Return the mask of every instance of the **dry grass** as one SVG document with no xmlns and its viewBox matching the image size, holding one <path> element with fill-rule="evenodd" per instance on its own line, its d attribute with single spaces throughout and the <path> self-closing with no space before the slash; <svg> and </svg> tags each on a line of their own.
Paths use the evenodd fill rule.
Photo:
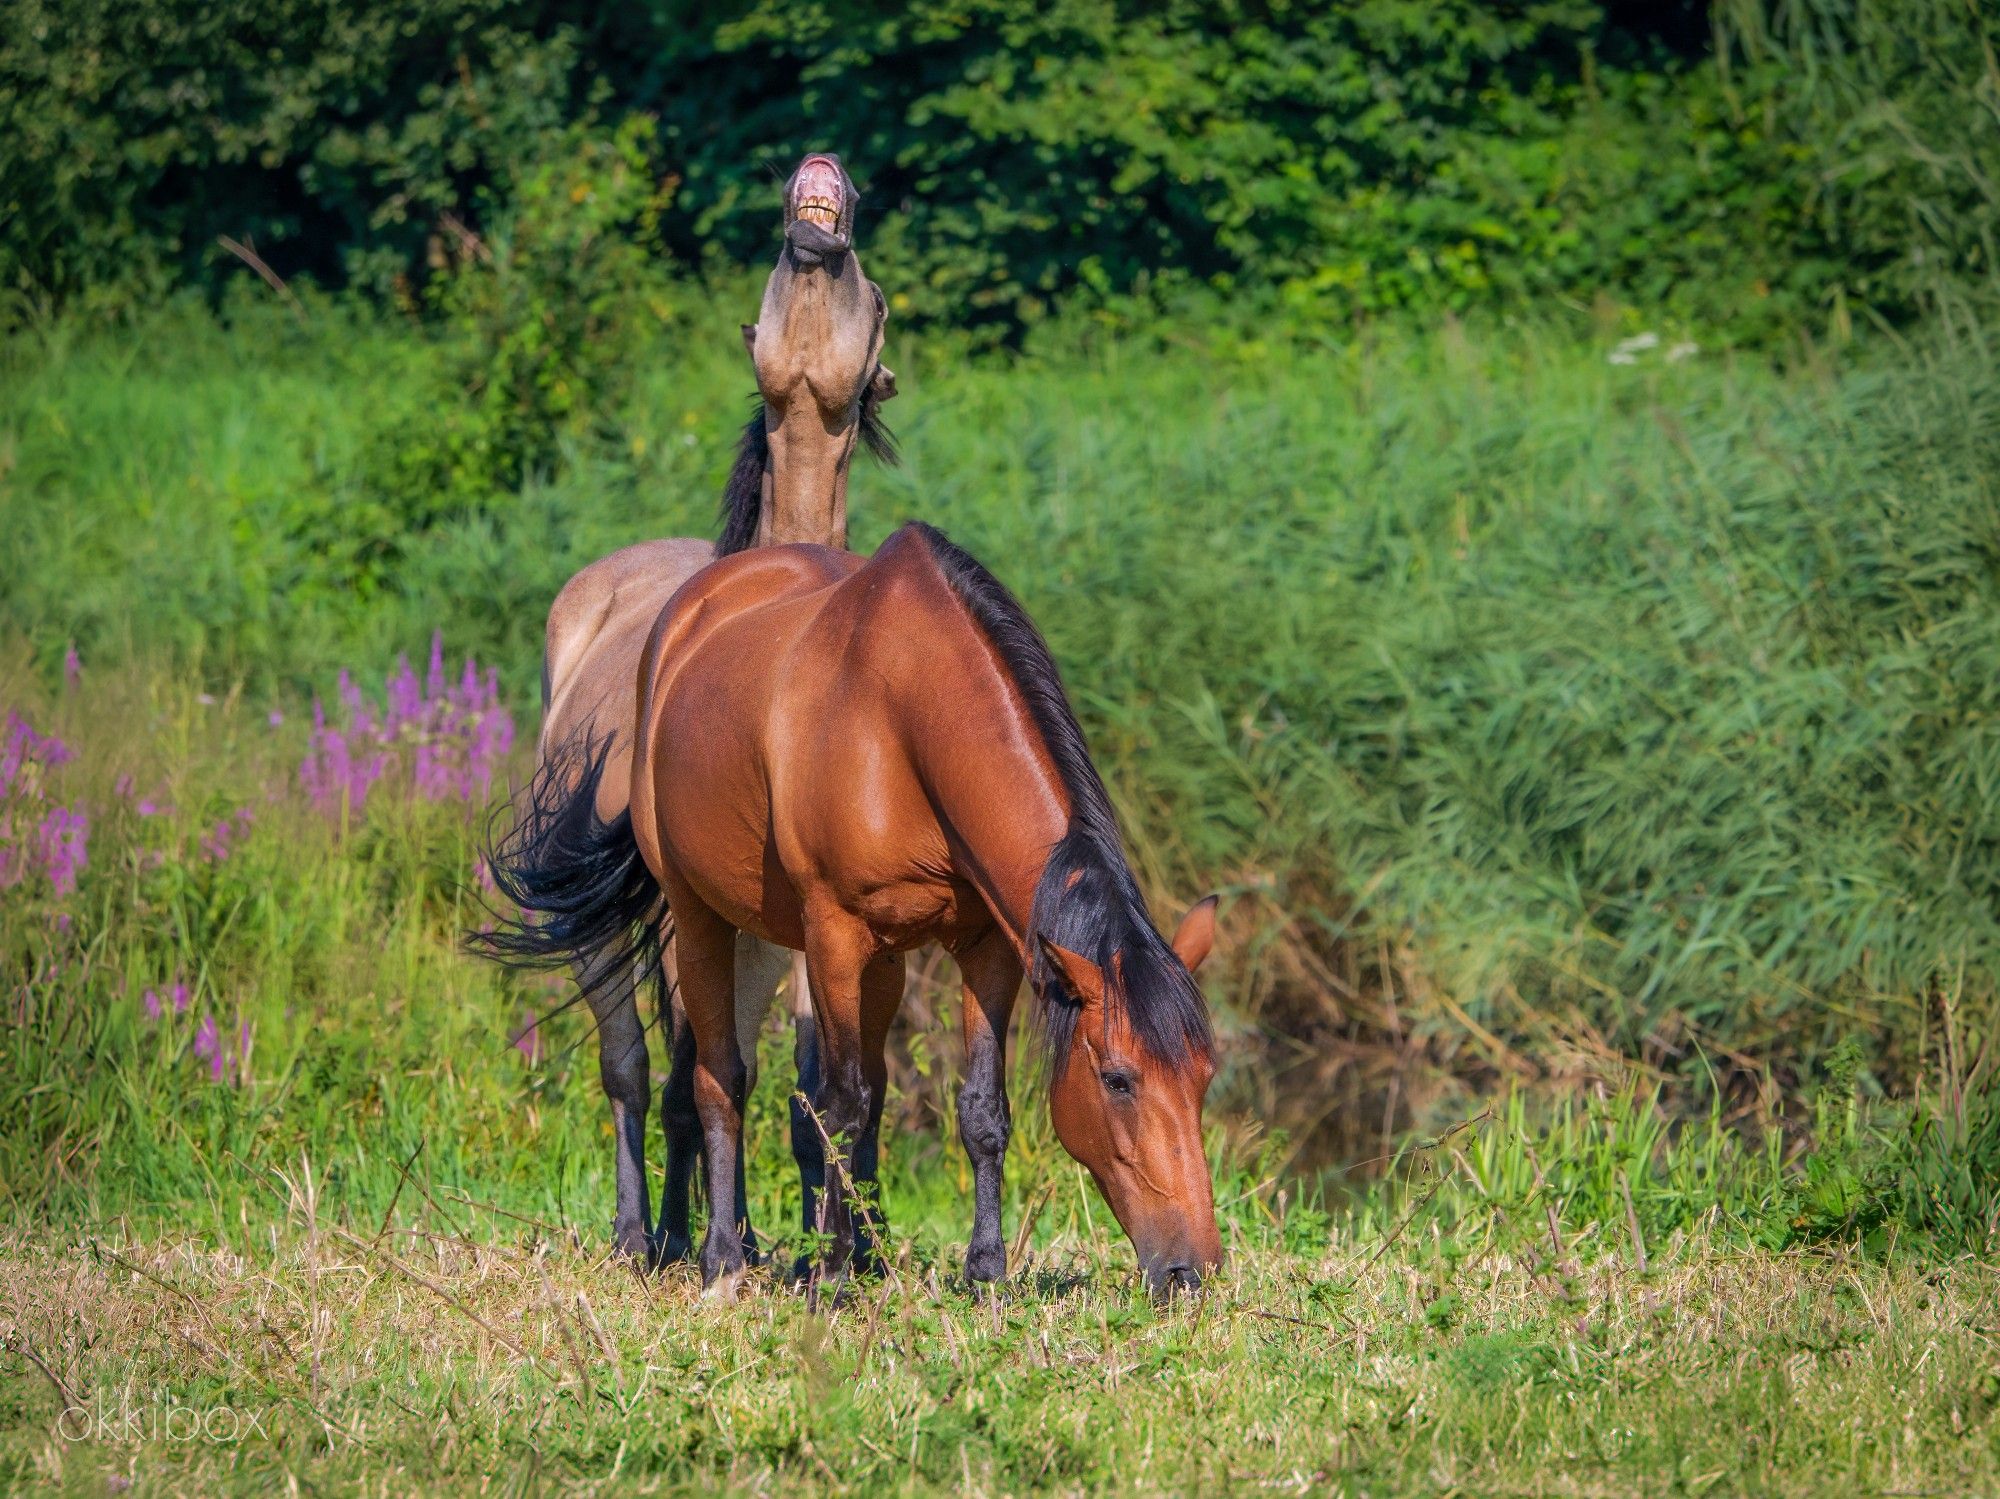
<svg viewBox="0 0 2000 1499">
<path fill-rule="evenodd" d="M 1991 1493 L 2000 1482 L 2000 1282 L 1989 1265 L 1893 1268 L 1832 1256 L 1735 1254 L 1700 1236 L 1647 1248 L 1615 1231 L 1509 1249 L 1497 1221 L 1482 1247 L 1432 1236 L 1339 1235 L 1320 1256 L 1235 1248 L 1226 1281 L 1196 1304 L 1153 1312 L 1103 1244 L 1059 1234 L 997 1298 L 975 1299 L 907 1244 L 884 1280 L 858 1286 L 832 1311 L 754 1275 L 734 1305 L 704 1298 L 685 1270 L 643 1281 L 567 1231 L 528 1225 L 420 1192 L 391 1228 L 340 1223 L 320 1181 L 302 1166 L 271 1214 L 195 1235 L 135 1238 L 120 1232 L 0 1232 L 0 1321 L 10 1377 L 0 1398 L 0 1480 L 94 1493 L 465 1490 L 847 1492 L 1064 1490 L 1633 1494 Z M 65 1403 L 128 1422 L 123 1430 L 72 1441 L 56 1427 Z M 174 1440 L 170 1409 L 202 1412 L 237 1441 Z"/>
</svg>

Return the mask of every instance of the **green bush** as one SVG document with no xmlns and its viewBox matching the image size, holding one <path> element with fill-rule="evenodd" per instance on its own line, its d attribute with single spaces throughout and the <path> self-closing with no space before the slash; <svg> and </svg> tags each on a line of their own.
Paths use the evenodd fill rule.
<svg viewBox="0 0 2000 1499">
<path fill-rule="evenodd" d="M 1061 301 L 1158 303 L 1199 287 L 1233 306 L 1249 288 L 1276 292 L 1286 325 L 1333 326 L 1380 311 L 1612 300 L 1748 342 L 1949 308 L 1962 321 L 1993 301 L 2000 122 L 1990 105 L 2000 17 L 1960 0 L 1718 0 L 1713 11 L 1590 3 L 1370 0 L 1336 7 L 1202 0 L 1143 6 L 1109 0 L 908 0 L 893 8 L 746 0 L 719 7 L 667 3 L 594 16 L 553 0 L 430 0 L 418 7 L 298 0 L 21 2 L 0 17 L 0 284 L 36 302 L 85 296 L 129 304 L 179 280 L 215 287 L 253 253 L 276 272 L 406 295 L 454 258 L 461 225 L 491 241 L 525 212 L 537 162 L 572 151 L 578 132 L 652 133 L 651 160 L 677 210 L 659 220 L 661 238 L 682 265 L 749 264 L 769 253 L 773 183 L 805 149 L 841 149 L 864 187 L 870 264 L 902 314 L 1014 339 Z"/>
</svg>

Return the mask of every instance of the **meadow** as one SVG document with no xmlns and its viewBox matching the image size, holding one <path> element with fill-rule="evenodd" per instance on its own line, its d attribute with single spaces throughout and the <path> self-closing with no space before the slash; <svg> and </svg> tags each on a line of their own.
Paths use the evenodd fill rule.
<svg viewBox="0 0 2000 1499">
<path fill-rule="evenodd" d="M 1119 332 L 1078 319 L 1005 356 L 891 334 L 903 466 L 856 474 L 856 545 L 917 514 L 940 524 L 1015 587 L 1052 640 L 1159 912 L 1219 888 L 1226 934 L 1209 987 L 1224 1041 L 1209 1123 L 1229 1268 L 1198 1303 L 1149 1308 L 1120 1233 L 1045 1128 L 1032 1057 L 1017 1068 L 1007 1218 L 1017 1275 L 992 1298 L 956 1286 L 970 1179 L 949 1128 L 956 1045 L 942 966 L 921 967 L 897 1039 L 884 1177 L 890 1270 L 832 1309 L 759 1277 L 736 1308 L 704 1304 L 683 1270 L 644 1282 L 604 1260 L 611 1152 L 590 1037 L 560 988 L 495 973 L 458 946 L 484 916 L 479 843 L 491 805 L 526 770 L 543 610 L 575 566 L 639 535 L 706 533 L 746 391 L 725 288 L 659 308 L 630 389 L 520 491 L 413 513 L 393 477 L 452 351 L 352 302 L 174 304 L 112 331 L 63 320 L 26 328 L 0 356 L 0 884 L 0 1340 L 0 1486 L 105 1491 L 643 1488 L 1636 1493 L 1983 1492 L 2000 1485 L 1994 1030 L 2000 694 L 2000 391 L 1978 329 L 1746 356 L 1643 324 L 1458 325 L 1298 342 L 1246 327 Z M 751 1122 L 753 1220 L 782 1234 L 795 1217 L 783 1120 L 790 1045 L 775 1031 Z M 187 1408 L 258 1414 L 256 1432 L 216 1444 L 120 1421 L 71 1441 L 61 1411 L 166 1392 Z"/>
</svg>

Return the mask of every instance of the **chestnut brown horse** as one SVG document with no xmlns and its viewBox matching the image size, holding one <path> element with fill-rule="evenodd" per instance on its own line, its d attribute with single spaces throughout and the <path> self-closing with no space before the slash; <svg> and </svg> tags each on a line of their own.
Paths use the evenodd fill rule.
<svg viewBox="0 0 2000 1499">
<path fill-rule="evenodd" d="M 883 1042 L 902 995 L 903 953 L 934 940 L 955 954 L 964 979 L 967 1068 L 958 1115 L 975 1176 L 975 1229 L 966 1272 L 976 1280 L 1005 1273 L 998 1200 L 1010 1121 L 1004 1080 L 1007 1027 L 1024 972 L 1034 987 L 1048 1051 L 1050 1116 L 1062 1145 L 1088 1169 L 1132 1242 L 1154 1293 L 1195 1286 L 1221 1257 L 1200 1116 L 1213 1065 L 1207 1006 L 1191 975 L 1213 942 L 1213 898 L 1197 904 L 1168 943 L 1153 926 L 1123 852 L 1117 824 L 1046 645 L 1019 604 L 981 565 L 930 527 L 910 523 L 865 561 L 822 546 L 775 546 L 721 560 L 684 584 L 661 614 L 641 665 L 629 815 L 606 823 L 594 810 L 601 753 L 564 781 L 544 780 L 502 863 L 503 884 L 537 896 L 539 921 L 524 927 L 548 954 L 655 934 L 671 911 L 681 992 L 696 1051 L 694 1086 L 710 1182 L 728 1182 L 738 1170 L 746 1080 L 733 972 L 739 932 L 805 952 L 822 1049 L 814 1107 L 838 1154 L 818 1218 L 831 1243 L 826 1270 L 841 1271 L 858 1251 L 854 1198 L 872 1183 L 884 1090 Z M 740 1218 L 712 1210 L 700 1261 L 705 1284 L 732 1277 L 747 1263 Z"/>
</svg>

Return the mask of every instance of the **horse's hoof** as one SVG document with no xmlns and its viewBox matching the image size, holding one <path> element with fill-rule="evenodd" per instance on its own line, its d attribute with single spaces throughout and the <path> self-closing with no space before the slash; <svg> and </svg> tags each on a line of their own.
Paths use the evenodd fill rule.
<svg viewBox="0 0 2000 1499">
<path fill-rule="evenodd" d="M 1004 1245 L 974 1245 L 969 1249 L 965 1264 L 965 1278 L 970 1283 L 976 1284 L 996 1282 L 1006 1278 L 1006 1255 Z"/>
<path fill-rule="evenodd" d="M 742 1267 L 719 1274 L 705 1285 L 702 1292 L 702 1299 L 721 1305 L 733 1305 L 738 1299 L 747 1271 Z"/>
<path fill-rule="evenodd" d="M 654 1259 L 655 1268 L 683 1262 L 690 1258 L 692 1253 L 691 1239 L 684 1235 L 670 1233 L 658 1242 Z"/>
<path fill-rule="evenodd" d="M 649 1265 L 652 1260 L 654 1245 L 652 1237 L 644 1227 L 635 1225 L 614 1228 L 614 1254 L 618 1259 L 635 1261 L 642 1265 Z"/>
</svg>

